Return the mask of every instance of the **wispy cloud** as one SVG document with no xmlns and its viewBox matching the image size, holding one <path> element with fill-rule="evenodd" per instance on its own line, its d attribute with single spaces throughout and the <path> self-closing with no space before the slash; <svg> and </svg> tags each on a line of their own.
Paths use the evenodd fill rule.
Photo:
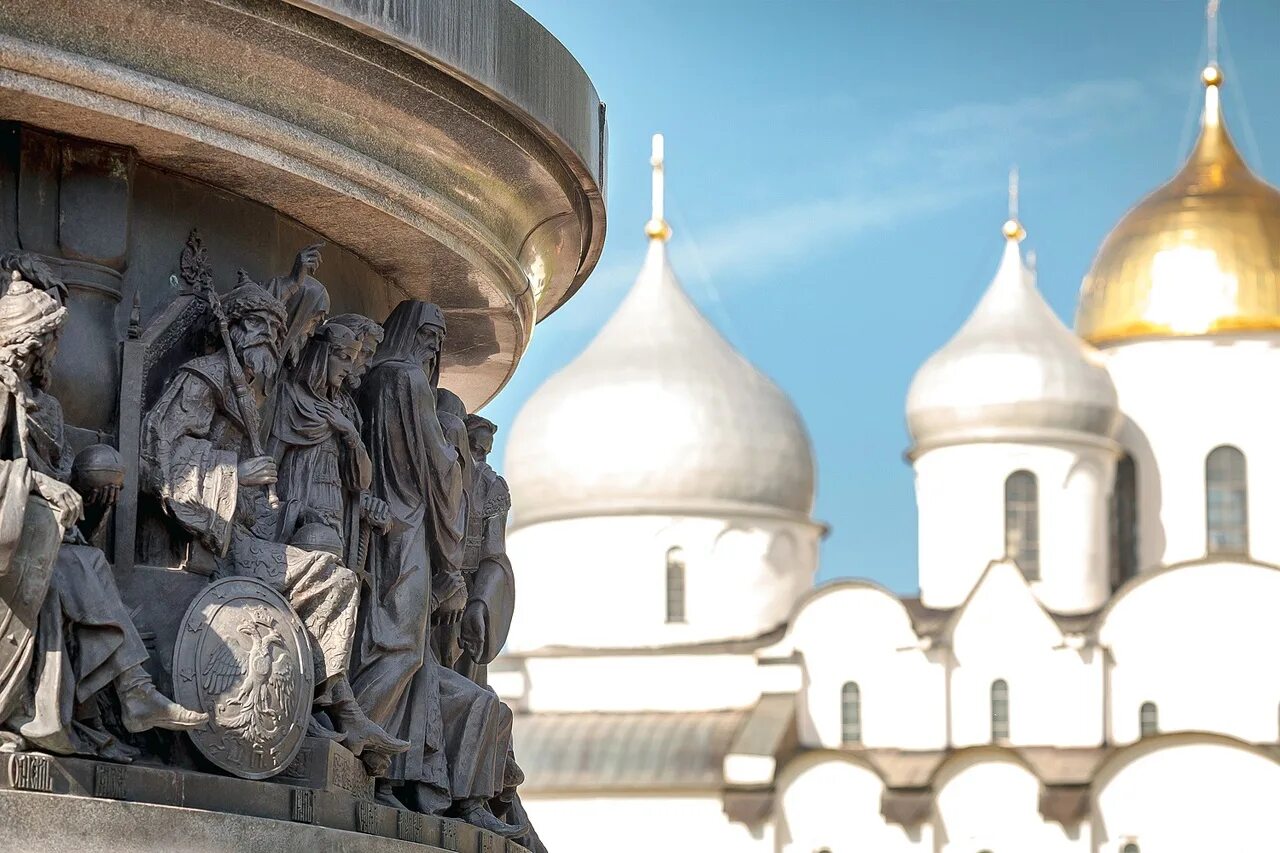
<svg viewBox="0 0 1280 853">
<path fill-rule="evenodd" d="M 1144 85 L 1134 79 L 1081 82 L 1055 92 L 1005 101 L 977 101 L 919 113 L 892 124 L 874 123 L 864 139 L 849 139 L 847 150 L 857 153 L 826 170 L 825 191 L 717 222 L 712 228 L 694 228 L 676 220 L 681 239 L 672 246 L 673 257 L 687 281 L 699 283 L 718 300 L 717 288 L 766 282 L 791 259 L 840 248 L 870 233 L 950 209 L 992 191 L 991 178 L 1019 158 L 1031 155 L 1043 160 L 1058 152 L 1110 132 L 1144 102 Z M 585 302 L 571 326 L 598 326 L 603 319 L 596 307 L 616 303 L 616 294 L 633 280 L 643 255 L 640 248 L 598 267 L 581 299 Z"/>
<path fill-rule="evenodd" d="M 1144 84 L 1130 79 L 1079 82 L 1055 92 L 1004 101 L 977 101 L 919 114 L 888 130 L 882 143 L 869 153 L 869 161 L 879 166 L 909 160 L 941 171 L 993 161 L 1004 162 L 1020 154 L 1051 152 L 1086 141 L 1123 124 L 1123 118 L 1144 101 Z"/>
</svg>

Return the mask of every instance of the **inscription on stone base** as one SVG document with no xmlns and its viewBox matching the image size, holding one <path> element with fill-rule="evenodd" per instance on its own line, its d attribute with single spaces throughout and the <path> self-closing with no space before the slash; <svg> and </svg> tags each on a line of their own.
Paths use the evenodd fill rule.
<svg viewBox="0 0 1280 853">
<path fill-rule="evenodd" d="M 101 798 L 114 799 L 127 799 L 126 776 L 126 768 L 122 766 L 100 764 L 95 766 L 94 781 L 94 796 Z"/>
<path fill-rule="evenodd" d="M 400 839 L 417 843 L 425 843 L 423 828 L 423 817 L 420 813 L 398 810 L 397 815 L 397 834 Z"/>
<path fill-rule="evenodd" d="M 357 829 L 361 832 L 369 834 L 377 834 L 378 826 L 378 809 L 377 805 L 371 802 L 361 802 L 357 804 Z"/>
<path fill-rule="evenodd" d="M 459 851 L 459 845 L 457 828 L 455 823 L 450 820 L 446 819 L 441 821 L 441 845 L 445 850 L 452 851 Z"/>
<path fill-rule="evenodd" d="M 300 788 L 291 792 L 291 820 L 310 824 L 314 822 L 314 791 L 306 788 Z"/>
<path fill-rule="evenodd" d="M 52 792 L 52 763 L 46 756 L 30 754 L 16 754 L 9 759 L 9 772 L 10 784 L 17 789 L 42 792 Z"/>
</svg>

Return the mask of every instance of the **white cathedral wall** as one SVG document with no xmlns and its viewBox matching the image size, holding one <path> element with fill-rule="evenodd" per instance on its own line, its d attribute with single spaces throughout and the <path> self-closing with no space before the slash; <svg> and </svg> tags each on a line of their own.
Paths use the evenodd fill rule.
<svg viewBox="0 0 1280 853">
<path fill-rule="evenodd" d="M 943 770 L 935 780 L 936 801 L 934 821 L 938 853 L 975 853 L 979 851 L 1034 851 L 1038 853 L 1085 853 L 1090 849 L 1086 832 L 1072 839 L 1059 824 L 1044 819 L 1039 812 L 1040 782 L 1028 769 L 1011 759 L 992 753 L 980 753 L 962 757 Z"/>
<path fill-rule="evenodd" d="M 608 796 L 560 795 L 522 795 L 522 800 L 541 839 L 548 849 L 557 853 L 652 853 L 656 851 L 723 851 L 727 853 L 775 853 L 772 832 L 768 826 L 754 829 L 732 821 L 725 815 L 719 792 L 704 793 L 663 793 Z"/>
<path fill-rule="evenodd" d="M 751 638 L 782 625 L 796 602 L 813 586 L 821 528 L 815 524 L 748 518 L 683 517 L 640 515 L 570 519 L 539 523 L 510 531 L 507 548 L 514 567 L 519 600 L 507 647 L 510 652 L 533 651 L 550 645 L 601 648 L 639 648 Z M 686 617 L 684 622 L 667 622 L 667 559 L 671 548 L 680 548 L 685 567 Z"/>
<path fill-rule="evenodd" d="M 947 609 L 961 605 L 989 562 L 1005 557 L 1005 482 L 1011 473 L 1025 469 L 1036 475 L 1039 501 L 1040 578 L 1032 587 L 1048 608 L 1063 613 L 1088 612 L 1102 605 L 1109 593 L 1109 503 L 1116 457 L 1108 448 L 1083 444 L 1028 444 L 1008 442 L 984 442 L 942 447 L 926 451 L 914 460 L 918 509 L 919 575 L 922 602 L 929 607 Z"/>
<path fill-rule="evenodd" d="M 862 746 L 910 749 L 941 749 L 946 744 L 945 666 L 923 650 L 900 601 L 887 591 L 866 582 L 835 582 L 814 594 L 796 615 L 789 638 L 804 660 L 805 686 L 798 699 L 798 721 L 800 741 L 808 746 L 834 748 L 842 744 L 842 688 L 849 682 L 859 685 Z"/>
<path fill-rule="evenodd" d="M 1111 657 L 1108 713 L 1112 742 L 1124 743 L 1139 739 L 1140 706 L 1146 701 L 1157 704 L 1159 731 L 1212 731 L 1255 742 L 1275 742 L 1280 736 L 1280 619 L 1280 569 L 1230 561 L 1184 565 L 1142 577 L 1120 592 L 1099 628 L 1099 639 Z"/>
<path fill-rule="evenodd" d="M 1068 642 L 1053 619 L 1038 604 L 1011 563 L 993 565 L 955 622 L 950 639 L 953 667 L 950 677 L 951 744 L 960 747 L 993 742 L 991 697 L 993 682 L 1004 679 L 1008 688 L 1009 735 L 1006 743 L 1017 745 L 1097 746 L 1103 741 L 1103 655 L 1096 649 Z"/>
<path fill-rule="evenodd" d="M 1139 565 L 1143 570 L 1199 558 L 1206 552 L 1204 461 L 1213 448 L 1227 443 L 1242 449 L 1247 461 L 1251 557 L 1264 562 L 1280 563 L 1280 526 L 1272 522 L 1280 513 L 1280 479 L 1268 474 L 1280 468 L 1280 395 L 1271 391 L 1280 372 L 1280 333 L 1164 339 L 1128 343 L 1101 350 L 1118 391 L 1120 406 L 1127 419 L 1119 439 L 1134 458 L 1138 477 L 1139 507 Z"/>
<path fill-rule="evenodd" d="M 1135 843 L 1143 853 L 1204 853 L 1209 850 L 1236 853 L 1275 849 L 1275 839 L 1280 838 L 1280 813 L 1274 805 L 1280 801 L 1280 768 L 1274 759 L 1250 748 L 1213 737 L 1171 736 L 1119 756 L 1113 767 L 1104 767 L 1094 785 L 1093 832 L 1098 853 L 1120 853 L 1126 843 Z"/>
<path fill-rule="evenodd" d="M 914 839 L 901 827 L 885 820 L 880 811 L 884 787 L 880 777 L 867 767 L 852 760 L 828 757 L 797 759 L 779 778 L 776 803 L 775 831 L 778 853 L 813 853 L 824 848 L 833 853 L 861 853 L 866 850 L 881 853 L 922 853 L 933 849 L 928 828 Z"/>
</svg>

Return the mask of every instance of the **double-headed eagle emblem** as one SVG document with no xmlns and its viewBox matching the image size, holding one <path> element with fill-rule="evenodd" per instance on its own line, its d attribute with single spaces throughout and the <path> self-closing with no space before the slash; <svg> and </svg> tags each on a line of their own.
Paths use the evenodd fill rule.
<svg viewBox="0 0 1280 853">
<path fill-rule="evenodd" d="M 224 637 L 225 644 L 211 656 L 203 672 L 203 688 L 206 696 L 218 698 L 214 707 L 213 721 L 222 729 L 239 731 L 247 740 L 260 744 L 277 740 L 289 729 L 299 674 L 271 608 L 251 605 L 233 634 Z"/>
</svg>

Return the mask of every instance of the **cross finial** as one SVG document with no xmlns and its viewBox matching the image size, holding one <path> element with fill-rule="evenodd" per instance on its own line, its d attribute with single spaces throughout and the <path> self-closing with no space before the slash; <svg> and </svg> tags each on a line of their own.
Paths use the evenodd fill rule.
<svg viewBox="0 0 1280 853">
<path fill-rule="evenodd" d="M 1215 127 L 1221 125 L 1221 107 L 1219 90 L 1223 83 L 1223 75 L 1218 63 L 1218 17 L 1220 0 L 1208 0 L 1206 10 L 1209 60 L 1201 75 L 1201 80 L 1205 87 L 1205 106 L 1202 118 L 1202 127 Z"/>
<path fill-rule="evenodd" d="M 652 138 L 652 151 L 650 161 L 652 169 L 652 202 L 651 217 L 645 227 L 645 232 L 651 239 L 665 241 L 671 236 L 671 229 L 664 217 L 664 138 L 662 134 L 655 134 Z"/>
<path fill-rule="evenodd" d="M 1208 46 L 1208 58 L 1210 66 L 1216 66 L 1218 62 L 1218 14 L 1221 0 L 1208 0 L 1206 10 Z"/>
<path fill-rule="evenodd" d="M 1008 183 L 1008 207 L 1009 219 L 1016 221 L 1018 218 L 1018 211 L 1019 175 L 1017 165 L 1010 168 Z"/>
<path fill-rule="evenodd" d="M 1008 185 L 1008 208 L 1009 218 L 1001 229 L 1008 240 L 1021 241 L 1025 236 L 1025 231 L 1020 223 L 1018 210 L 1019 198 L 1019 175 L 1017 167 L 1013 166 L 1010 170 Z"/>
</svg>

